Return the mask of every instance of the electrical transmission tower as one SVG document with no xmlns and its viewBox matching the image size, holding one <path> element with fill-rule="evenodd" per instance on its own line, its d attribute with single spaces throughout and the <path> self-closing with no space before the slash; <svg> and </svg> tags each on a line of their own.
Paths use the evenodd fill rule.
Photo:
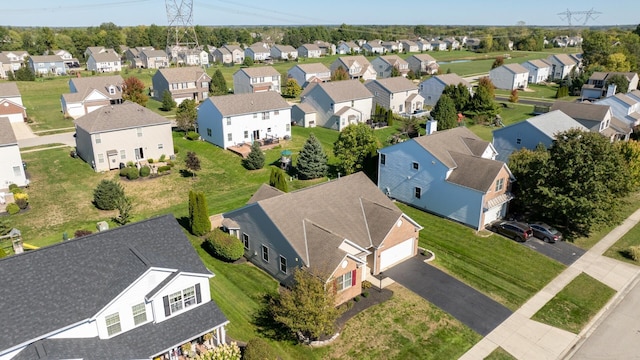
<svg viewBox="0 0 640 360">
<path fill-rule="evenodd" d="M 599 15 L 603 13 L 596 11 L 592 8 L 591 10 L 585 11 L 570 11 L 568 8 L 565 12 L 557 13 L 563 21 L 567 21 L 569 27 L 573 26 L 573 20 L 578 22 L 582 21 L 584 15 L 584 20 L 581 25 L 585 26 L 590 19 L 594 20 L 598 17 L 593 15 Z"/>
<path fill-rule="evenodd" d="M 174 48 L 181 48 L 192 49 L 198 47 L 198 42 L 193 22 L 193 0 L 165 0 L 168 22 L 167 47 L 168 51 Z"/>
</svg>

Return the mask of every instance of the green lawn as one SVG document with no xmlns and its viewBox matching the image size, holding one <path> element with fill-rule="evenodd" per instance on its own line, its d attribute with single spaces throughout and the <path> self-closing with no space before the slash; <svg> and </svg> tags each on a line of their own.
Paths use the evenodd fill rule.
<svg viewBox="0 0 640 360">
<path fill-rule="evenodd" d="M 531 318 L 534 320 L 539 321 L 577 334 L 606 303 L 616 293 L 613 289 L 584 273 L 581 273 Z"/>
<path fill-rule="evenodd" d="M 522 121 L 534 116 L 533 113 L 534 106 L 532 105 L 505 103 L 507 107 L 501 106 L 500 114 L 503 124 L 506 126 Z M 484 124 L 473 124 L 469 123 L 468 128 L 481 138 L 487 141 L 491 142 L 493 138 L 492 132 L 497 128 L 495 126 L 491 126 Z"/>
<path fill-rule="evenodd" d="M 629 254 L 628 251 L 631 246 L 636 246 L 640 245 L 640 224 L 637 224 L 631 229 L 604 253 L 604 255 L 618 260 L 627 262 L 638 266 L 638 262 L 633 260 Z"/>
<path fill-rule="evenodd" d="M 516 310 L 563 270 L 565 266 L 509 239 L 483 231 L 481 236 L 476 235 L 474 230 L 467 227 L 399 203 L 399 208 L 425 228 L 420 233 L 419 245 L 436 253 L 435 265 L 484 293 L 512 310 Z"/>
<path fill-rule="evenodd" d="M 533 84 L 529 84 L 526 91 L 519 90 L 518 93 L 519 99 L 527 99 L 546 100 L 552 102 L 556 100 L 555 96 L 558 88 L 558 85 L 554 83 L 550 83 L 549 85 Z M 496 95 L 507 96 L 507 97 L 511 95 L 511 91 L 505 90 L 496 89 L 495 91 Z"/>
<path fill-rule="evenodd" d="M 490 354 L 486 357 L 485 356 L 484 360 L 515 360 L 516 358 L 502 348 L 498 347 Z"/>
</svg>

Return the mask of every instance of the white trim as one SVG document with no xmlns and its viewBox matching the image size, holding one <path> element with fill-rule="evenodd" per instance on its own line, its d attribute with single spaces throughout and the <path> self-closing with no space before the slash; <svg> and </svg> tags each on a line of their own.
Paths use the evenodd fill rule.
<svg viewBox="0 0 640 360">
<path fill-rule="evenodd" d="M 192 339 L 198 338 L 203 335 L 217 329 L 225 326 L 229 324 L 229 320 L 228 320 L 223 323 L 204 332 L 200 333 L 200 334 L 193 337 Z M 178 344 L 176 344 L 158 353 L 150 357 L 151 359 L 163 354 L 183 344 L 187 341 L 192 341 L 190 340 L 184 340 L 184 341 Z"/>
</svg>

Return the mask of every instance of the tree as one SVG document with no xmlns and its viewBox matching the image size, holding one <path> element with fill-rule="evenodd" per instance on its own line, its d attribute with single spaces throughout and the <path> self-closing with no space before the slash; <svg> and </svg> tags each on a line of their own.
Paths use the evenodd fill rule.
<svg viewBox="0 0 640 360">
<path fill-rule="evenodd" d="M 222 95 L 227 94 L 228 90 L 227 84 L 225 79 L 220 69 L 216 69 L 212 77 L 210 84 L 210 91 L 211 95 Z"/>
<path fill-rule="evenodd" d="M 391 73 L 390 72 L 390 77 L 397 77 L 401 76 L 401 72 L 399 70 L 396 66 L 392 66 Z"/>
<path fill-rule="evenodd" d="M 191 99 L 186 99 L 181 102 L 176 111 L 176 121 L 177 127 L 184 131 L 185 133 L 195 128 L 195 125 L 197 117 L 197 113 L 196 104 L 195 100 Z"/>
<path fill-rule="evenodd" d="M 284 88 L 282 90 L 282 94 L 284 97 L 291 98 L 295 98 L 299 96 L 302 91 L 302 89 L 298 83 L 294 78 L 288 78 L 286 81 Z"/>
<path fill-rule="evenodd" d="M 265 156 L 260 147 L 260 143 L 256 141 L 251 145 L 251 150 L 246 159 L 243 160 L 243 165 L 246 169 L 251 170 L 255 170 L 260 169 L 264 167 L 265 160 Z"/>
<path fill-rule="evenodd" d="M 116 202 L 116 208 L 118 211 L 118 215 L 113 220 L 120 225 L 124 225 L 130 222 L 132 215 L 131 211 L 133 206 L 132 207 L 132 202 L 131 198 L 126 196 L 121 196 Z"/>
<path fill-rule="evenodd" d="M 342 66 L 338 66 L 331 74 L 331 81 L 336 81 L 347 80 L 350 78 L 348 73 Z"/>
<path fill-rule="evenodd" d="M 118 201 L 125 196 L 123 188 L 119 182 L 113 180 L 103 179 L 97 186 L 94 190 L 94 203 L 97 208 L 103 210 L 113 210 L 117 208 Z"/>
<path fill-rule="evenodd" d="M 418 121 L 415 117 L 411 116 L 412 117 L 404 118 L 400 119 L 399 124 L 399 128 L 400 132 L 405 134 L 411 138 L 415 137 L 419 135 L 419 131 L 420 125 Z"/>
<path fill-rule="evenodd" d="M 479 115 L 485 115 L 488 117 L 495 117 L 499 113 L 499 109 L 497 104 L 494 99 L 494 88 L 492 83 L 488 78 L 484 77 L 479 80 L 479 84 L 477 89 L 472 98 L 470 104 L 470 108 L 474 111 Z"/>
<path fill-rule="evenodd" d="M 210 232 L 211 230 L 211 223 L 209 219 L 206 199 L 204 194 L 205 193 L 191 190 L 189 192 L 189 222 L 191 230 L 191 233 L 197 236 L 201 236 Z"/>
<path fill-rule="evenodd" d="M 334 147 L 333 151 L 339 162 L 338 168 L 344 175 L 348 175 L 354 173 L 363 169 L 367 159 L 375 154 L 375 152 L 378 148 L 378 141 L 371 127 L 364 123 L 349 125 L 342 130 L 334 143 Z"/>
<path fill-rule="evenodd" d="M 160 109 L 164 111 L 169 111 L 176 107 L 176 103 L 171 94 L 169 90 L 164 90 L 162 96 L 162 106 Z"/>
<path fill-rule="evenodd" d="M 448 96 L 452 99 L 455 106 L 456 112 L 462 112 L 466 110 L 471 99 L 471 95 L 468 88 L 463 84 L 461 83 L 457 85 L 446 85 L 442 93 L 442 94 Z"/>
<path fill-rule="evenodd" d="M 318 339 L 321 335 L 332 334 L 335 329 L 335 323 L 341 312 L 335 307 L 336 292 L 334 283 L 325 284 L 325 277 L 320 274 L 315 274 L 311 270 L 296 268 L 293 275 L 294 282 L 291 288 L 283 290 L 280 295 L 274 296 L 268 305 L 274 320 L 290 329 L 293 334 L 299 332 L 312 339 Z"/>
<path fill-rule="evenodd" d="M 148 100 L 148 96 L 145 94 L 146 88 L 143 82 L 139 79 L 133 76 L 132 76 L 124 80 L 122 87 L 122 98 L 136 103 L 144 107 Z"/>
<path fill-rule="evenodd" d="M 185 165 L 192 175 L 192 177 L 196 177 L 196 172 L 200 170 L 201 166 L 200 161 L 195 152 L 188 151 L 187 154 L 185 161 Z"/>
<path fill-rule="evenodd" d="M 626 93 L 629 87 L 629 81 L 625 76 L 620 74 L 616 74 L 611 76 L 607 78 L 606 85 L 607 86 L 612 84 L 616 85 L 616 89 L 615 93 Z"/>
<path fill-rule="evenodd" d="M 633 190 L 640 188 L 640 142 L 633 140 L 629 141 L 617 141 L 615 144 L 616 148 L 621 154 L 626 163 L 626 166 L 629 172 L 630 176 L 631 186 Z"/>
<path fill-rule="evenodd" d="M 15 77 L 15 80 L 20 81 L 35 81 L 35 75 L 31 68 L 27 66 L 22 66 L 24 67 L 21 67 L 13 73 Z"/>
<path fill-rule="evenodd" d="M 517 103 L 519 100 L 519 96 L 518 91 L 517 89 L 513 89 L 511 92 L 509 99 L 509 102 L 513 103 Z"/>
<path fill-rule="evenodd" d="M 439 99 L 434 108 L 431 112 L 431 117 L 438 122 L 437 126 L 439 131 L 453 128 L 457 126 L 457 114 L 453 100 L 448 96 L 443 94 Z"/>
<path fill-rule="evenodd" d="M 285 174 L 280 168 L 271 167 L 270 181 L 269 185 L 278 189 L 284 192 L 288 192 L 288 187 Z"/>
<path fill-rule="evenodd" d="M 608 55 L 607 59 L 606 66 L 609 71 L 616 72 L 629 72 L 631 68 L 631 65 L 624 53 L 615 53 Z"/>
<path fill-rule="evenodd" d="M 313 179 L 326 176 L 327 168 L 327 160 L 328 158 L 321 144 L 312 132 L 311 132 L 298 156 L 296 167 L 298 173 L 301 179 Z"/>
<path fill-rule="evenodd" d="M 494 69 L 503 65 L 504 63 L 504 57 L 500 56 L 497 56 L 494 61 L 491 67 L 491 69 Z"/>
<path fill-rule="evenodd" d="M 250 67 L 254 65 L 254 60 L 253 58 L 249 56 L 245 56 L 244 60 L 243 61 L 243 65 L 247 67 Z"/>
</svg>

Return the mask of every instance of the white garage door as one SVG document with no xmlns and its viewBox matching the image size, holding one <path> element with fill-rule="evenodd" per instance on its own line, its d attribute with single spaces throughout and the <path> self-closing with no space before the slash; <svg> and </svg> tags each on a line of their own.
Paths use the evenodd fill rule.
<svg viewBox="0 0 640 360">
<path fill-rule="evenodd" d="M 13 123 L 24 122 L 24 119 L 22 113 L 16 113 L 18 114 L 13 114 L 1 115 L 8 117 L 10 121 L 10 123 Z"/>
<path fill-rule="evenodd" d="M 506 204 L 502 204 L 489 209 L 484 213 L 484 224 L 482 225 L 487 225 L 492 222 L 505 216 L 504 212 L 503 214 L 504 206 Z"/>
<path fill-rule="evenodd" d="M 414 243 L 414 238 L 411 238 L 386 250 L 381 253 L 380 260 L 380 266 L 381 272 L 388 268 L 405 259 L 413 255 Z"/>
</svg>

